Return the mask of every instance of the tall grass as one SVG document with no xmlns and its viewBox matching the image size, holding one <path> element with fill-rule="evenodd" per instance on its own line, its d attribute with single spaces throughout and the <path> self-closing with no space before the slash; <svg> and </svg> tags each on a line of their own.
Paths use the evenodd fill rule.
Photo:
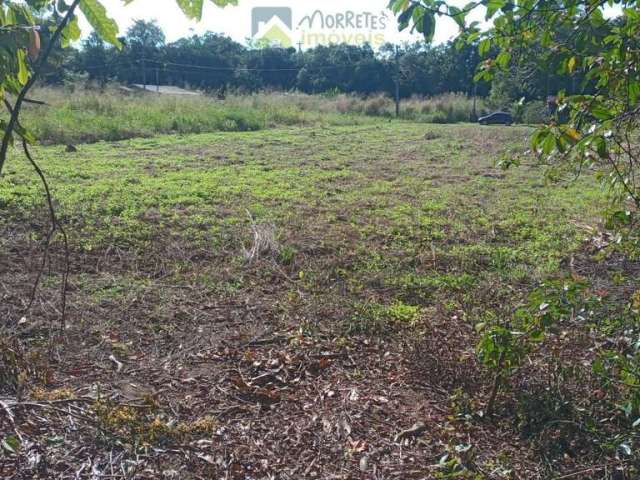
<svg viewBox="0 0 640 480">
<path fill-rule="evenodd" d="M 473 103 L 473 99 L 458 93 L 447 93 L 436 97 L 428 98 L 414 96 L 410 99 L 404 102 L 404 106 L 401 110 L 401 116 L 406 119 L 420 122 L 433 123 L 455 123 L 472 121 L 474 112 Z M 479 98 L 476 102 L 476 115 L 481 115 L 487 112 L 483 100 Z"/>
<path fill-rule="evenodd" d="M 217 131 L 250 131 L 281 126 L 304 125 L 348 125 L 372 123 L 395 115 L 395 104 L 391 98 L 381 95 L 364 98 L 342 94 L 328 96 L 297 93 L 261 93 L 250 95 L 229 95 L 223 100 L 206 96 L 175 96 L 150 93 L 132 93 L 113 87 L 102 90 L 68 87 L 63 89 L 41 88 L 34 92 L 33 98 L 47 102 L 46 106 L 28 105 L 24 112 L 23 121 L 44 144 L 65 143 L 89 143 L 103 140 L 110 141 L 172 133 L 197 133 Z M 446 123 L 469 121 L 472 110 L 472 101 L 463 95 L 449 94 L 433 98 L 412 98 L 402 102 L 401 118 L 421 122 Z"/>
</svg>

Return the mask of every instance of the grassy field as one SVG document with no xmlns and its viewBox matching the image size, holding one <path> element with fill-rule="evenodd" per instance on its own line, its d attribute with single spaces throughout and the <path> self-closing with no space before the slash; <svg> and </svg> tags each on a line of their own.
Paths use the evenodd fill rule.
<svg viewBox="0 0 640 480">
<path fill-rule="evenodd" d="M 533 358 L 525 376 L 518 376 L 500 398 L 502 412 L 495 423 L 472 419 L 468 412 L 483 408 L 492 382 L 475 359 L 476 324 L 509 314 L 541 280 L 565 275 L 582 249 L 603 205 L 602 193 L 588 177 L 567 185 L 548 185 L 538 168 L 496 169 L 495 162 L 525 149 L 529 129 L 382 122 L 343 126 L 329 118 L 320 125 L 245 132 L 166 136 L 80 146 L 78 153 L 66 153 L 63 146 L 37 147 L 34 153 L 46 172 L 72 247 L 68 328 L 52 362 L 47 359 L 46 331 L 60 316 L 59 288 L 64 256 L 58 238 L 33 311 L 23 314 L 38 265 L 47 218 L 41 189 L 25 161 L 15 154 L 0 182 L 0 251 L 0 288 L 3 329 L 17 331 L 12 373 L 5 373 L 5 384 L 23 398 L 51 406 L 28 436 L 47 457 L 51 477 L 79 469 L 89 456 L 96 471 L 107 474 L 113 464 L 126 465 L 132 478 L 237 478 L 544 478 L 578 469 L 602 454 L 593 441 L 559 450 L 545 444 L 549 437 L 562 438 L 562 423 L 532 429 L 537 411 L 525 406 L 548 389 L 550 370 Z M 23 478 L 31 478 L 27 446 L 12 460 L 0 460 L 0 474 L 19 464 Z M 395 434 L 423 421 L 427 433 L 416 441 L 394 441 Z M 577 410 L 589 399 L 588 383 L 570 391 Z M 589 329 L 558 337 L 556 346 L 584 341 Z M 556 357 L 579 370 L 585 358 L 568 358 Z M 561 423 L 574 418 L 556 412 Z"/>
<path fill-rule="evenodd" d="M 29 125 L 39 140 L 46 144 L 61 144 L 90 143 L 102 140 L 112 141 L 163 134 L 181 134 L 226 131 L 253 131 L 286 126 L 351 126 L 380 123 L 395 116 L 395 105 L 391 99 L 382 95 L 366 98 L 340 94 L 329 96 L 315 96 L 298 93 L 261 93 L 250 95 L 228 95 L 223 99 L 205 95 L 194 97 L 131 93 L 113 87 L 101 91 L 69 87 L 65 89 L 43 88 L 35 91 L 33 97 L 48 104 L 44 106 L 29 104 L 24 113 L 25 124 Z M 403 119 L 431 123 L 452 123 L 469 121 L 472 110 L 472 100 L 462 95 L 448 94 L 433 98 L 414 98 L 403 101 L 401 113 Z M 482 100 L 477 108 L 482 111 Z"/>
</svg>

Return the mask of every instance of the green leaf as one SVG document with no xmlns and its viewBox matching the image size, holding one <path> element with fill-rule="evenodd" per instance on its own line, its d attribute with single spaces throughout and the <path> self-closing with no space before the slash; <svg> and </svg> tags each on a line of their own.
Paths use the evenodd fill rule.
<svg viewBox="0 0 640 480">
<path fill-rule="evenodd" d="M 390 0 L 389 5 L 388 3 L 388 8 L 392 10 L 394 14 L 398 14 L 399 12 L 403 11 L 407 8 L 409 4 L 409 0 Z"/>
<path fill-rule="evenodd" d="M 506 0 L 489 0 L 487 4 L 487 9 L 485 19 L 488 20 L 492 18 L 498 10 L 502 8 L 506 4 Z"/>
<path fill-rule="evenodd" d="M 555 137 L 551 134 L 547 134 L 547 135 L 542 145 L 542 150 L 543 154 L 547 155 L 551 153 L 556 146 L 556 144 Z"/>
<path fill-rule="evenodd" d="M 117 37 L 119 32 L 118 26 L 114 20 L 108 17 L 105 7 L 97 0 L 81 0 L 80 4 L 80 8 L 87 20 L 97 33 L 102 39 L 118 48 L 122 47 L 121 43 Z"/>
<path fill-rule="evenodd" d="M 238 4 L 238 0 L 211 0 L 216 6 L 221 7 L 225 7 L 229 5 L 232 5 L 237 6 Z"/>
<path fill-rule="evenodd" d="M 62 33 L 62 44 L 63 48 L 67 48 L 72 42 L 77 40 L 81 37 L 81 32 L 78 21 L 78 17 L 74 16 L 71 20 L 66 26 Z"/>
<path fill-rule="evenodd" d="M 482 56 L 486 56 L 486 55 L 489 51 L 491 47 L 491 39 L 489 38 L 485 38 L 479 43 L 478 48 L 479 54 Z"/>
<path fill-rule="evenodd" d="M 500 52 L 496 58 L 496 62 L 500 67 L 505 68 L 508 66 L 511 59 L 511 55 L 509 52 L 503 51 L 501 52 Z"/>
<path fill-rule="evenodd" d="M 436 25 L 435 16 L 429 12 L 425 12 L 424 16 L 422 20 L 422 28 L 424 37 L 427 42 L 431 42 L 435 33 L 435 29 Z"/>
<path fill-rule="evenodd" d="M 18 67 L 17 78 L 20 84 L 24 85 L 28 82 L 29 78 L 29 70 L 27 64 L 27 55 L 26 51 L 22 49 L 18 49 L 16 53 L 17 67 Z"/>
<path fill-rule="evenodd" d="M 192 19 L 201 20 L 204 0 L 176 0 L 177 4 L 188 17 Z M 209 0 L 217 6 L 223 8 L 230 5 L 238 6 L 238 0 Z M 408 0 L 391 0 L 388 7 L 396 13 L 401 9 L 396 10 L 397 6 L 408 2 Z M 123 0 L 126 6 L 135 0 Z"/>
<path fill-rule="evenodd" d="M 407 28 L 409 24 L 411 18 L 418 5 L 417 4 L 413 4 L 402 13 L 398 18 L 399 30 L 401 31 Z"/>
<path fill-rule="evenodd" d="M 601 104 L 595 104 L 590 109 L 590 113 L 597 119 L 603 121 L 611 119 L 613 116 L 613 112 L 605 106 Z"/>
<path fill-rule="evenodd" d="M 535 330 L 529 333 L 529 339 L 533 342 L 540 342 L 544 341 L 545 335 L 544 331 L 542 330 Z"/>
<path fill-rule="evenodd" d="M 465 29 L 465 24 L 466 16 L 463 10 L 457 7 L 453 6 L 449 6 L 448 8 L 449 10 L 449 14 L 461 29 Z"/>
<path fill-rule="evenodd" d="M 37 140 L 34 134 L 28 130 L 26 129 L 21 125 L 16 125 L 15 128 L 16 133 L 26 140 L 28 144 L 35 144 Z"/>
<path fill-rule="evenodd" d="M 607 144 L 604 138 L 599 136 L 596 140 L 595 147 L 596 145 L 596 150 L 600 158 L 605 159 L 609 157 L 609 154 Z"/>
<path fill-rule="evenodd" d="M 4 450 L 8 451 L 7 452 L 15 454 L 20 450 L 21 444 L 20 440 L 14 435 L 10 435 L 5 437 L 4 437 L 0 444 Z"/>
<path fill-rule="evenodd" d="M 199 21 L 202 17 L 203 4 L 203 0 L 176 0 L 177 4 L 188 17 Z"/>
<path fill-rule="evenodd" d="M 623 9 L 624 15 L 630 19 L 637 22 L 640 21 L 640 10 L 637 9 L 637 6 L 636 9 L 631 8 L 627 8 Z"/>
</svg>

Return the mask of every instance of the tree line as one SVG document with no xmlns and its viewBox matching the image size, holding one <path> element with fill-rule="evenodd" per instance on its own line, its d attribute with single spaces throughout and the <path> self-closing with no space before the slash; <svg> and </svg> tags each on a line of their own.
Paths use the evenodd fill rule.
<svg viewBox="0 0 640 480">
<path fill-rule="evenodd" d="M 365 95 L 384 93 L 394 96 L 397 81 L 401 97 L 430 96 L 453 92 L 482 96 L 493 96 L 498 104 L 505 106 L 517 99 L 542 99 L 562 89 L 570 89 L 575 80 L 546 70 L 543 65 L 526 66 L 489 81 L 474 82 L 474 76 L 482 59 L 476 45 L 466 44 L 460 48 L 452 42 L 434 46 L 423 42 L 398 46 L 387 44 L 376 51 L 369 45 L 356 46 L 343 44 L 316 47 L 305 51 L 274 46 L 243 45 L 225 36 L 211 32 L 167 42 L 162 29 L 154 22 L 137 20 L 120 39 L 123 49 L 115 49 L 94 33 L 81 42 L 78 48 L 65 50 L 64 58 L 56 58 L 47 76 L 48 82 L 57 83 L 79 74 L 86 75 L 90 81 L 102 84 L 117 82 L 125 84 L 172 85 L 223 93 L 229 91 L 252 92 L 262 90 L 295 90 L 311 94 L 338 92 Z"/>
</svg>

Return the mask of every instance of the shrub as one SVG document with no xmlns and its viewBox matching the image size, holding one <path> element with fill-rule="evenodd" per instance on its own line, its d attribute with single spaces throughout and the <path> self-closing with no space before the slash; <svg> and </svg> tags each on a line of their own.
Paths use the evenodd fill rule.
<svg viewBox="0 0 640 480">
<path fill-rule="evenodd" d="M 532 123 L 545 123 L 548 119 L 548 113 L 547 108 L 544 102 L 539 100 L 527 103 L 524 107 L 522 115 L 522 122 L 531 124 Z"/>
<path fill-rule="evenodd" d="M 391 100 L 386 97 L 380 95 L 375 97 L 370 98 L 365 101 L 364 110 L 364 114 L 371 116 L 391 116 L 390 106 Z"/>
<path fill-rule="evenodd" d="M 415 96 L 402 102 L 402 112 L 401 116 L 406 119 L 431 123 L 450 123 L 467 122 L 471 119 L 473 112 L 473 99 L 463 94 L 455 93 L 450 93 L 428 98 Z M 477 101 L 477 110 L 483 109 L 483 101 Z"/>
</svg>

